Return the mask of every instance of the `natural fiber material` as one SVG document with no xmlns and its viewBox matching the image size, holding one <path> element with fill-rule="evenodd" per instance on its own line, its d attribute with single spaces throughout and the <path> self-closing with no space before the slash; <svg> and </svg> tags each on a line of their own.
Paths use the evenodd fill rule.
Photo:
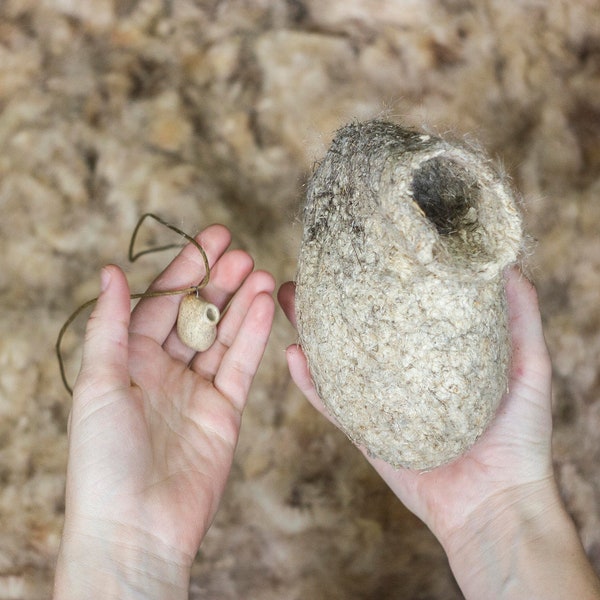
<svg viewBox="0 0 600 600">
<path fill-rule="evenodd" d="M 513 197 L 501 177 L 478 151 L 379 120 L 349 125 L 341 129 L 309 184 L 297 278 L 296 305 L 299 334 L 320 397 L 349 437 L 394 466 L 426 470 L 452 460 L 469 448 L 488 426 L 507 386 L 510 351 L 502 271 L 516 259 L 522 244 L 521 218 Z"/>
</svg>

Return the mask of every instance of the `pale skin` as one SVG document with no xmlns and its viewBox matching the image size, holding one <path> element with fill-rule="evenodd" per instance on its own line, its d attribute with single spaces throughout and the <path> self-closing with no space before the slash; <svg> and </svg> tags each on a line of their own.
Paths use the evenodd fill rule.
<svg viewBox="0 0 600 600">
<path fill-rule="evenodd" d="M 266 345 L 272 324 L 274 280 L 267 272 L 253 271 L 253 260 L 244 251 L 226 251 L 231 238 L 227 228 L 212 225 L 197 237 L 212 265 L 210 282 L 201 294 L 222 309 L 232 300 L 219 325 L 217 342 L 206 352 L 197 355 L 178 340 L 174 328 L 180 296 L 142 299 L 130 315 L 129 288 L 119 268 L 110 265 L 102 272 L 105 288 L 88 323 L 81 371 L 75 385 L 70 421 L 65 523 L 55 580 L 54 599 L 87 598 L 187 598 L 191 564 L 217 510 L 229 474 L 248 391 Z M 159 290 L 184 288 L 203 280 L 203 260 L 196 248 L 188 246 L 152 285 Z"/>
<path fill-rule="evenodd" d="M 491 426 L 469 452 L 453 462 L 425 473 L 393 468 L 382 461 L 364 454 L 400 500 L 416 515 L 426 523 L 445 549 L 455 576 L 466 598 L 529 599 L 600 599 L 600 584 L 586 557 L 573 524 L 562 504 L 553 473 L 551 451 L 551 365 L 543 334 L 536 292 L 530 282 L 515 268 L 507 272 L 506 283 L 513 351 L 509 389 Z M 332 421 L 316 392 L 301 347 L 292 344 L 287 350 L 288 364 L 293 380 L 315 408 Z M 294 287 L 290 281 L 279 289 L 279 301 L 291 322 L 295 326 Z"/>
<path fill-rule="evenodd" d="M 70 421 L 65 524 L 56 571 L 54 598 L 187 598 L 191 565 L 216 512 L 229 474 L 247 395 L 267 342 L 272 323 L 274 280 L 267 272 L 253 270 L 253 261 L 245 252 L 227 250 L 231 236 L 223 226 L 211 226 L 197 237 L 212 264 L 210 283 L 202 294 L 221 309 L 230 304 L 219 325 L 216 344 L 198 355 L 181 344 L 174 330 L 180 296 L 142 299 L 130 315 L 129 290 L 123 273 L 114 265 L 103 271 L 103 291 L 87 327 L 82 368 L 75 385 Z M 600 587 L 557 492 L 551 462 L 550 365 L 542 333 L 535 291 L 515 270 L 507 278 L 514 357 L 510 389 L 491 428 L 465 457 L 428 473 L 395 470 L 379 460 L 369 459 L 400 500 L 429 526 L 445 549 L 458 582 L 467 598 L 600 598 Z M 204 275 L 202 258 L 191 245 L 155 280 L 152 289 L 182 288 L 198 282 Z M 314 389 L 301 347 L 293 345 L 286 350 L 291 376 L 312 404 L 327 415 Z M 294 325 L 294 284 L 286 283 L 279 290 L 279 301 Z"/>
</svg>

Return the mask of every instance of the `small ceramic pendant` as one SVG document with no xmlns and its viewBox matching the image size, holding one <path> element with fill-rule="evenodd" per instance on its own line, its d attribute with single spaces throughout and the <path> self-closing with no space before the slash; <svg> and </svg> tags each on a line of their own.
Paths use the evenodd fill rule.
<svg viewBox="0 0 600 600">
<path fill-rule="evenodd" d="M 198 352 L 206 351 L 214 343 L 217 333 L 217 327 L 220 317 L 220 311 L 214 304 L 210 303 L 196 294 L 192 293 L 184 297 L 180 304 L 177 322 L 177 331 L 180 339 L 185 345 Z"/>
</svg>

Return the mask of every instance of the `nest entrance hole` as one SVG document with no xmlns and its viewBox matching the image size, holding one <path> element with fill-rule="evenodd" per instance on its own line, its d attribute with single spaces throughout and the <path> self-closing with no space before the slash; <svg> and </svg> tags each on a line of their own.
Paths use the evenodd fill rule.
<svg viewBox="0 0 600 600">
<path fill-rule="evenodd" d="M 428 219 L 436 228 L 439 234 L 446 236 L 463 232 L 471 229 L 476 225 L 477 217 L 477 208 L 480 198 L 480 190 L 478 184 L 465 168 L 456 161 L 445 157 L 435 157 L 426 161 L 415 171 L 412 181 L 412 190 L 413 198 Z"/>
</svg>

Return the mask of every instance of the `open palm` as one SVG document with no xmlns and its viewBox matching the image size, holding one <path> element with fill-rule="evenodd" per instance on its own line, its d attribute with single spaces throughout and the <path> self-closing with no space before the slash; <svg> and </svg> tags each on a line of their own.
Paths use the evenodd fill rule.
<svg viewBox="0 0 600 600">
<path fill-rule="evenodd" d="M 509 387 L 492 425 L 467 453 L 455 461 L 427 472 L 395 469 L 383 461 L 371 457 L 361 448 L 367 458 L 404 504 L 428 525 L 440 540 L 448 543 L 454 532 L 459 530 L 467 519 L 480 518 L 485 519 L 495 501 L 510 501 L 500 496 L 514 493 L 533 494 L 539 488 L 545 488 L 553 479 L 551 455 L 550 363 L 543 336 L 536 295 L 533 287 L 516 269 L 507 273 L 506 285 L 513 350 L 513 356 Z M 288 347 L 288 363 L 293 379 L 310 402 L 329 419 L 333 421 L 318 396 L 312 382 L 305 357 L 300 347 L 295 345 Z M 287 283 L 279 290 L 279 300 L 290 321 L 295 325 L 293 283 Z"/>
<path fill-rule="evenodd" d="M 251 257 L 243 251 L 227 251 L 231 236 L 225 227 L 215 225 L 205 230 L 198 238 L 211 263 L 211 280 L 201 295 L 226 311 L 219 324 L 217 340 L 209 350 L 198 354 L 180 343 L 174 328 L 181 296 L 167 296 L 142 299 L 130 315 L 129 287 L 120 268 L 107 266 L 103 275 L 109 281 L 88 323 L 82 367 L 75 386 L 70 425 L 66 531 L 102 529 L 105 536 L 130 536 L 159 554 L 167 552 L 172 560 L 190 565 L 217 509 L 229 473 L 249 388 L 267 343 L 273 316 L 273 279 L 267 272 L 254 271 Z M 151 286 L 157 290 L 177 289 L 196 284 L 204 275 L 204 263 L 196 248 L 187 246 Z"/>
</svg>

